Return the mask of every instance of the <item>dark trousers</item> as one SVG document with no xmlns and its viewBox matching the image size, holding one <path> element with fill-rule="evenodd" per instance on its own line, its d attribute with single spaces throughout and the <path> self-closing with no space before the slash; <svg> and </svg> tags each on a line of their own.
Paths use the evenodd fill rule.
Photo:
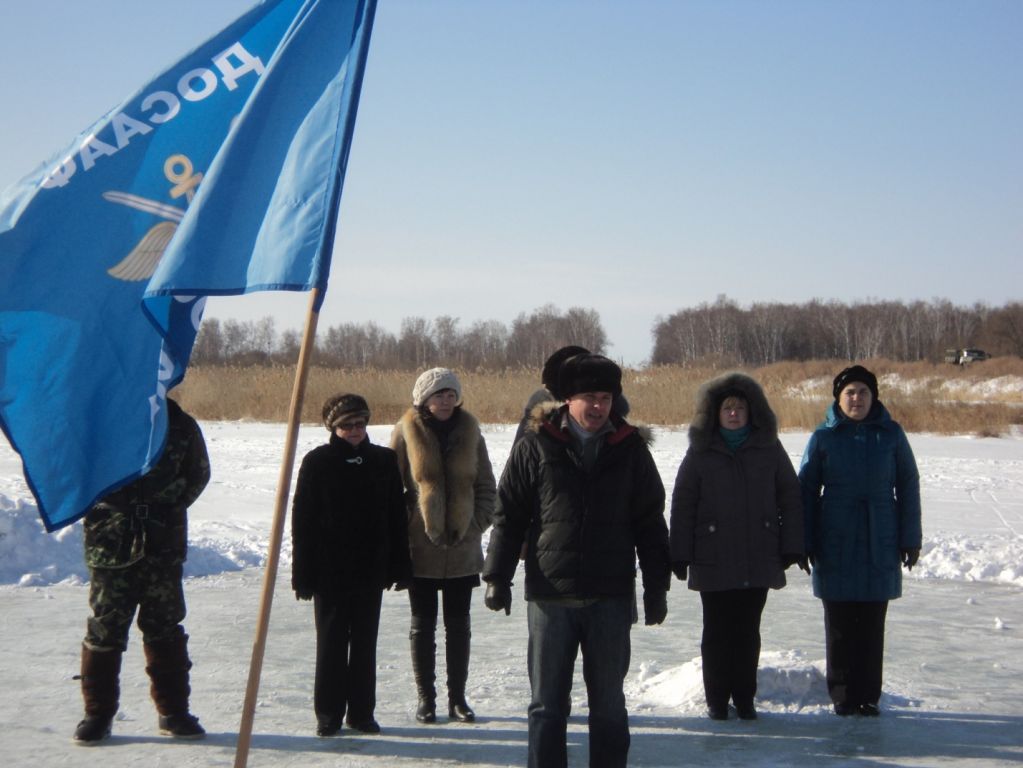
<svg viewBox="0 0 1023 768">
<path fill-rule="evenodd" d="M 328 596 L 314 595 L 314 611 L 316 630 L 316 665 L 314 689 L 314 708 L 318 718 L 340 721 L 347 714 L 351 723 L 372 719 L 375 710 L 376 664 L 376 651 L 382 596 L 381 589 L 369 589 Z"/>
<path fill-rule="evenodd" d="M 528 670 L 532 693 L 528 714 L 528 768 L 564 768 L 567 764 L 567 720 L 570 713 L 572 684 L 577 653 L 581 648 L 583 659 L 583 676 L 587 691 L 589 743 L 589 767 L 594 768 L 625 768 L 630 744 L 628 718 L 623 688 L 631 657 L 631 629 L 634 598 L 608 596 L 578 607 L 555 600 L 534 600 L 527 603 L 528 641 Z"/>
<path fill-rule="evenodd" d="M 706 700 L 709 707 L 724 708 L 731 697 L 737 707 L 752 706 L 757 688 L 757 671 L 761 646 L 760 623 L 767 596 L 767 588 L 700 592 L 703 611 L 703 631 L 701 647 L 702 669 Z"/>
<path fill-rule="evenodd" d="M 864 704 L 877 704 L 881 695 L 885 624 L 888 602 L 851 602 L 823 601 L 825 616 L 827 679 L 828 690 L 833 703 L 857 706 Z"/>
<path fill-rule="evenodd" d="M 442 598 L 448 697 L 450 703 L 464 703 L 469 663 L 471 629 L 470 614 L 472 591 L 479 582 L 477 576 L 447 580 L 414 578 L 408 590 L 411 610 L 411 623 L 410 634 L 413 651 L 413 665 L 420 697 L 429 701 L 434 698 L 435 638 L 439 604 Z"/>
</svg>

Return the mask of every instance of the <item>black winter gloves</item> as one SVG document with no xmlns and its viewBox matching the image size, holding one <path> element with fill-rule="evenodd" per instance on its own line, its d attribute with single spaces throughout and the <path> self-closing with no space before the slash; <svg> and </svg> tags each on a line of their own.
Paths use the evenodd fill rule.
<svg viewBox="0 0 1023 768">
<path fill-rule="evenodd" d="M 313 596 L 313 592 L 310 590 L 296 590 L 295 594 L 297 600 L 302 600 L 306 601 L 311 600 Z"/>
<path fill-rule="evenodd" d="M 666 591 L 655 591 L 645 590 L 643 596 L 645 626 L 659 625 L 665 620 L 667 613 L 667 595 Z"/>
<path fill-rule="evenodd" d="M 785 571 L 793 565 L 798 565 L 799 569 L 809 574 L 811 571 L 807 556 L 800 554 L 791 553 L 793 554 L 786 554 L 782 556 L 782 561 Z"/>
<path fill-rule="evenodd" d="M 686 581 L 687 577 L 687 572 L 689 563 L 685 561 L 676 561 L 671 564 L 672 571 L 678 580 L 682 581 Z"/>
<path fill-rule="evenodd" d="M 908 570 L 912 570 L 919 560 L 920 552 L 920 548 L 906 548 L 901 550 L 901 559 L 902 563 Z"/>
<path fill-rule="evenodd" d="M 511 583 L 490 582 L 487 586 L 484 599 L 485 604 L 487 608 L 493 611 L 497 611 L 504 610 L 506 615 L 510 615 L 510 608 L 512 600 Z"/>
</svg>

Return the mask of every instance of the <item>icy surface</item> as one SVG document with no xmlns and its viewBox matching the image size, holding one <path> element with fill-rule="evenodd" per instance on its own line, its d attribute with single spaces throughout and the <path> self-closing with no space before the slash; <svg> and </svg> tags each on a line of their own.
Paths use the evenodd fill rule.
<svg viewBox="0 0 1023 768">
<path fill-rule="evenodd" d="M 712 722 L 704 717 L 699 651 L 700 599 L 676 581 L 669 596 L 669 617 L 662 627 L 634 627 L 632 665 L 626 686 L 632 734 L 630 766 L 811 766 L 1008 766 L 1023 762 L 1023 439 L 910 435 L 924 483 L 924 553 L 889 612 L 882 718 L 843 718 L 831 714 L 823 681 L 823 614 L 803 573 L 790 572 L 790 586 L 770 594 L 765 611 L 756 722 Z M 87 572 L 82 565 L 80 525 L 45 535 L 15 455 L 5 443 L 0 445 L 0 665 L 6 695 L 0 698 L 0 752 L 5 766 L 233 766 L 262 582 L 285 427 L 274 424 L 203 422 L 213 465 L 213 481 L 191 512 L 187 589 L 194 708 L 210 734 L 204 742 L 176 743 L 158 735 L 136 631 L 123 668 L 121 706 L 111 742 L 94 750 L 75 747 L 69 738 L 82 710 L 76 675 L 87 606 Z M 295 601 L 289 589 L 290 549 L 286 535 L 262 674 L 249 766 L 525 765 L 527 691 L 525 605 L 517 579 L 511 617 L 486 611 L 478 592 L 473 610 L 473 654 L 468 698 L 480 717 L 476 725 L 418 725 L 408 651 L 408 606 L 404 593 L 385 593 L 379 646 L 377 715 L 383 735 L 316 739 L 310 701 L 314 638 L 310 605 Z M 656 429 L 655 458 L 668 492 L 686 446 L 685 428 Z M 587 765 L 585 688 L 577 670 L 569 735 L 569 765 Z M 513 426 L 494 425 L 484 428 L 496 474 L 500 475 L 514 432 Z M 298 457 L 324 439 L 324 430 L 310 425 L 301 430 Z M 782 440 L 797 465 L 808 435 L 789 432 Z M 385 443 L 391 427 L 373 426 L 370 438 Z M 443 650 L 437 673 L 443 689 Z"/>
</svg>

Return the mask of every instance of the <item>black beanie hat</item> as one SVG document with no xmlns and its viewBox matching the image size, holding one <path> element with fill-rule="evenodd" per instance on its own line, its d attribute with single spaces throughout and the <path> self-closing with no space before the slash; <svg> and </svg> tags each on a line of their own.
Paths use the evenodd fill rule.
<svg viewBox="0 0 1023 768">
<path fill-rule="evenodd" d="M 560 348 L 551 354 L 544 363 L 541 376 L 541 381 L 544 386 L 557 400 L 562 400 L 559 390 L 559 375 L 561 366 L 567 359 L 580 354 L 588 354 L 589 350 L 583 347 L 574 345 L 569 345 Z"/>
<path fill-rule="evenodd" d="M 370 411 L 366 400 L 358 394 L 345 393 L 345 394 L 335 395 L 328 399 L 324 405 L 322 414 L 325 427 L 332 432 L 336 429 L 339 424 L 350 419 L 362 417 L 368 422 L 370 417 Z"/>
<path fill-rule="evenodd" d="M 570 358 L 561 364 L 557 396 L 561 399 L 567 399 L 575 394 L 587 392 L 608 392 L 615 396 L 621 395 L 622 389 L 621 382 L 622 372 L 619 366 L 609 359 L 601 355 L 583 353 Z"/>
<path fill-rule="evenodd" d="M 870 391 L 875 402 L 879 399 L 878 392 L 878 384 L 876 376 L 866 368 L 860 365 L 854 365 L 843 370 L 834 378 L 833 385 L 833 396 L 837 401 L 842 390 L 851 382 L 860 382 L 866 385 Z"/>
</svg>

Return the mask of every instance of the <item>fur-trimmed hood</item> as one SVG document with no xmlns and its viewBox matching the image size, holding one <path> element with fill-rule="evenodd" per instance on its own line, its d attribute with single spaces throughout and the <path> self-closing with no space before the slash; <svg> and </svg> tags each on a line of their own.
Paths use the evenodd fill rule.
<svg viewBox="0 0 1023 768">
<path fill-rule="evenodd" d="M 751 429 L 750 439 L 755 444 L 773 444 L 778 438 L 777 420 L 760 385 L 752 378 L 742 373 L 732 372 L 718 377 L 702 385 L 696 397 L 696 409 L 689 428 L 689 442 L 694 451 L 704 451 L 709 450 L 718 434 L 718 411 L 723 395 L 734 393 L 741 394 L 748 404 Z"/>
</svg>

